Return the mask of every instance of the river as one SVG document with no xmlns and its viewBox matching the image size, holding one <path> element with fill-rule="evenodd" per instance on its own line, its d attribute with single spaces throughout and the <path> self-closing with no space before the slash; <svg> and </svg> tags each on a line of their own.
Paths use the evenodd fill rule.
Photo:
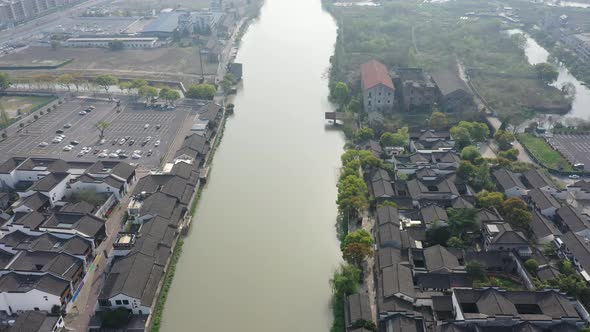
<svg viewBox="0 0 590 332">
<path fill-rule="evenodd" d="M 572 109 L 566 116 L 571 117 L 575 117 L 587 119 L 590 118 L 590 89 L 582 84 L 579 80 L 574 77 L 564 65 L 560 65 L 558 69 L 559 71 L 559 75 L 556 82 L 552 84 L 560 89 L 565 83 L 570 82 L 575 86 L 576 90 L 575 98 L 572 103 Z M 527 40 L 524 51 L 530 64 L 536 64 L 544 62 L 548 62 L 549 52 L 540 45 L 529 35 L 525 33 L 526 40 Z M 517 29 L 507 31 L 511 34 L 516 33 L 522 33 L 522 31 Z"/>
<path fill-rule="evenodd" d="M 320 0 L 267 0 L 258 19 L 249 28 L 242 40 L 236 61 L 244 64 L 243 87 L 235 98 L 236 114 L 228 119 L 223 139 L 215 155 L 208 184 L 203 193 L 190 233 L 187 237 L 164 311 L 162 331 L 252 332 L 329 331 L 332 319 L 329 303 L 331 295 L 329 280 L 341 259 L 335 227 L 337 208 L 335 203 L 337 171 L 345 142 L 341 132 L 326 127 L 323 113 L 332 109 L 328 102 L 327 72 L 336 39 L 336 24 L 330 15 L 321 8 Z"/>
</svg>

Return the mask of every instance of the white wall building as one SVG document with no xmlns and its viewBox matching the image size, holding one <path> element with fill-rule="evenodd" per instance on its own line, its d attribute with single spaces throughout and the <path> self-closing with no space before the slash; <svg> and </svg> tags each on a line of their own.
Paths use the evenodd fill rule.
<svg viewBox="0 0 590 332">
<path fill-rule="evenodd" d="M 130 49 L 138 49 L 153 48 L 156 46 L 157 38 L 153 37 L 132 37 L 128 38 L 71 38 L 66 41 L 66 46 L 73 47 L 98 48 L 108 48 L 114 42 L 122 42 L 123 48 Z"/>
</svg>

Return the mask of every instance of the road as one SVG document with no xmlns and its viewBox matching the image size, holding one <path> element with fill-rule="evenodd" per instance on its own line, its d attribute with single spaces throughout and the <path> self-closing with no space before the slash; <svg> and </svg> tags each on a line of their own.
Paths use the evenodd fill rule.
<svg viewBox="0 0 590 332">
<path fill-rule="evenodd" d="M 96 308 L 98 297 L 102 288 L 105 278 L 105 269 L 107 266 L 107 257 L 105 257 L 105 252 L 109 255 L 112 250 L 112 246 L 122 226 L 121 221 L 125 214 L 127 206 L 130 200 L 136 182 L 130 187 L 126 196 L 122 199 L 106 221 L 106 227 L 107 237 L 99 246 L 96 250 L 96 257 L 93 263 L 90 265 L 85 279 L 86 281 L 79 294 L 65 318 L 65 325 L 68 330 L 75 331 L 86 331 L 91 317 L 93 316 Z M 148 173 L 137 173 L 137 181 Z M 90 268 L 94 265 L 95 269 Z"/>
</svg>

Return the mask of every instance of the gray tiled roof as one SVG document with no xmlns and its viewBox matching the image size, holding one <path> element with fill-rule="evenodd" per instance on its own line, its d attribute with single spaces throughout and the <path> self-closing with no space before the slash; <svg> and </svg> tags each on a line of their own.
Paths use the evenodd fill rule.
<svg viewBox="0 0 590 332">
<path fill-rule="evenodd" d="M 30 252 L 22 251 L 10 265 L 6 267 L 10 270 L 23 271 L 37 271 L 49 272 L 67 279 L 72 279 L 79 270 L 83 268 L 83 261 L 80 259 L 64 253 L 48 252 L 44 252 L 38 251 Z"/>
<path fill-rule="evenodd" d="M 576 232 L 582 231 L 590 228 L 590 224 L 587 217 L 582 215 L 574 208 L 568 205 L 565 205 L 557 210 L 556 213 L 558 217 L 571 231 Z"/>
<path fill-rule="evenodd" d="M 494 177 L 501 188 L 501 189 L 505 191 L 517 187 L 524 188 L 524 186 L 516 174 L 512 172 L 502 168 L 493 172 Z"/>
<path fill-rule="evenodd" d="M 21 292 L 23 293 L 28 292 L 33 289 L 36 289 L 53 295 L 60 296 L 68 289 L 70 285 L 69 281 L 60 278 L 47 273 L 39 275 L 23 274 L 18 274 L 10 271 L 9 273 L 5 274 L 0 277 L 0 292 Z"/>
<path fill-rule="evenodd" d="M 415 296 L 415 291 L 413 283 L 412 273 L 411 269 L 402 265 L 398 264 L 390 267 L 388 267 L 382 270 L 383 280 L 383 287 L 382 291 L 385 298 L 394 296 L 399 293 L 409 297 L 414 298 Z"/>
<path fill-rule="evenodd" d="M 532 188 L 542 188 L 547 186 L 552 187 L 553 187 L 553 183 L 552 182 L 544 173 L 539 170 L 535 168 L 534 168 L 522 173 L 523 177 L 530 186 Z"/>
<path fill-rule="evenodd" d="M 47 313 L 40 311 L 26 311 L 19 314 L 16 318 L 13 325 L 5 332 L 40 332 L 53 331 L 53 330 L 58 322 L 60 316 L 52 315 L 48 315 Z"/>
<path fill-rule="evenodd" d="M 399 226 L 400 223 L 398 209 L 394 207 L 387 205 L 383 206 L 381 206 L 377 207 L 376 214 L 377 220 L 379 225 L 381 225 L 387 223 L 392 223 Z"/>
<path fill-rule="evenodd" d="M 542 215 L 537 211 L 533 211 L 533 218 L 530 226 L 533 232 L 538 239 L 543 238 L 550 235 L 561 235 L 561 233 L 555 226 L 552 221 L 549 220 Z"/>
<path fill-rule="evenodd" d="M 29 208 L 34 211 L 36 211 L 40 208 L 45 205 L 49 203 L 49 198 L 46 196 L 38 192 L 37 192 L 32 195 L 25 198 L 24 198 L 18 206 L 25 206 Z"/>
<path fill-rule="evenodd" d="M 43 192 L 47 192 L 51 190 L 70 175 L 67 173 L 50 173 L 34 183 L 28 190 L 31 190 Z"/>
<path fill-rule="evenodd" d="M 347 307 L 348 313 L 347 318 L 349 319 L 347 323 L 352 324 L 358 320 L 364 320 L 371 321 L 372 319 L 370 305 L 368 296 L 365 294 L 360 294 L 356 293 L 348 296 L 347 299 Z"/>
<path fill-rule="evenodd" d="M 540 189 L 536 188 L 528 192 L 531 200 L 535 205 L 538 209 L 543 210 L 550 208 L 554 208 L 556 209 L 560 208 L 560 205 L 554 197 L 550 194 Z"/>
<path fill-rule="evenodd" d="M 436 245 L 424 249 L 424 253 L 425 263 L 427 270 L 431 272 L 443 270 L 451 271 L 451 270 L 460 266 L 457 258 L 452 254 L 444 247 L 440 245 Z"/>
</svg>

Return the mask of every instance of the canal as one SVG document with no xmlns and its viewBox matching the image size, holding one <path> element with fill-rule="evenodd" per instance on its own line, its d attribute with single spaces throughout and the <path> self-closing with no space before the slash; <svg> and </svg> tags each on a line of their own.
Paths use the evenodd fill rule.
<svg viewBox="0 0 590 332">
<path fill-rule="evenodd" d="M 243 87 L 235 97 L 236 112 L 227 121 L 224 137 L 215 155 L 208 184 L 203 193 L 190 233 L 187 237 L 164 311 L 162 331 L 255 332 L 328 331 L 332 321 L 329 303 L 331 295 L 329 280 L 341 258 L 335 228 L 337 208 L 335 203 L 337 170 L 345 141 L 341 133 L 326 126 L 323 113 L 329 110 L 327 73 L 336 38 L 336 26 L 331 16 L 322 9 L 320 0 L 267 0 L 257 21 L 252 24 L 243 38 L 236 61 L 244 64 Z"/>
<path fill-rule="evenodd" d="M 558 67 L 559 75 L 556 81 L 553 85 L 560 89 L 565 83 L 571 83 L 575 86 L 576 92 L 575 97 L 572 103 L 572 109 L 566 116 L 586 119 L 590 118 L 590 88 L 582 84 L 582 82 L 575 78 L 563 64 Z M 540 45 L 528 34 L 524 33 L 526 40 L 526 44 L 524 50 L 529 63 L 533 65 L 540 63 L 547 62 L 550 56 L 549 52 Z M 522 30 L 515 29 L 513 30 L 509 30 L 508 33 L 523 33 Z"/>
</svg>

